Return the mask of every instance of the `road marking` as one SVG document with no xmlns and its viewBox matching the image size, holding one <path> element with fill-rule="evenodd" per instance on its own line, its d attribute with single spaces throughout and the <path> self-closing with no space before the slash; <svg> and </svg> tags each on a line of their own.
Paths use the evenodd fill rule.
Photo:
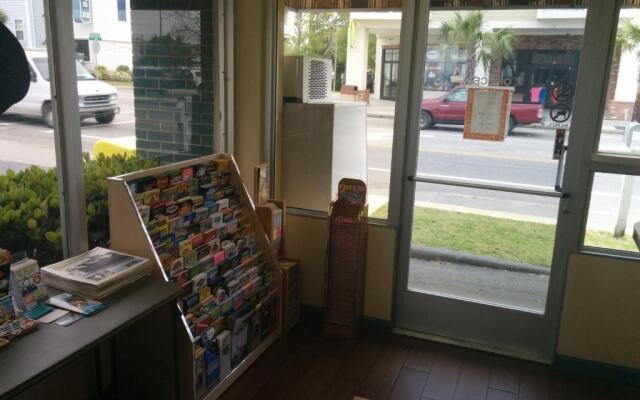
<svg viewBox="0 0 640 400">
<path fill-rule="evenodd" d="M 496 154 L 476 152 L 454 151 L 448 149 L 438 148 L 428 148 L 422 145 L 419 150 L 422 153 L 430 153 L 465 156 L 468 156 L 480 158 L 495 159 L 513 161 L 520 161 L 550 164 L 556 164 L 557 160 L 517 156 L 511 156 Z M 391 143 L 385 145 L 381 144 L 370 144 L 368 147 L 384 149 L 391 149 L 392 147 Z"/>
<path fill-rule="evenodd" d="M 106 125 L 104 124 L 99 125 L 85 126 L 81 127 L 81 131 L 87 129 L 92 129 L 96 128 L 105 127 L 116 125 L 120 125 L 133 123 L 136 121 L 134 120 L 128 120 L 130 121 L 126 121 L 111 123 Z M 53 129 L 48 129 L 50 130 L 44 130 L 38 132 L 45 133 L 53 133 Z"/>
<path fill-rule="evenodd" d="M 507 185 L 511 186 L 516 185 L 519 187 L 523 187 L 540 190 L 547 190 L 551 187 L 547 186 L 533 185 L 529 184 L 513 182 L 509 182 L 492 180 L 475 178 L 460 177 L 450 176 L 445 175 L 433 174 L 417 173 L 417 177 L 433 178 L 445 180 L 449 180 L 453 182 L 458 182 L 462 181 L 469 182 L 489 184 L 496 185 Z"/>
<path fill-rule="evenodd" d="M 512 156 L 496 154 L 489 154 L 480 152 L 458 151 L 453 151 L 448 149 L 438 148 L 432 148 L 420 147 L 420 152 L 434 153 L 454 155 L 467 156 L 482 158 L 499 159 L 503 160 L 518 161 L 524 161 L 540 163 L 556 164 L 558 160 L 534 158 L 519 156 Z"/>
<path fill-rule="evenodd" d="M 82 135 L 80 136 L 84 139 L 94 139 L 98 140 L 105 139 L 110 139 L 108 138 L 98 136 L 88 135 Z"/>
<path fill-rule="evenodd" d="M 377 168 L 373 167 L 369 167 L 368 170 L 371 171 L 378 172 L 389 173 L 391 172 L 390 169 Z"/>
</svg>

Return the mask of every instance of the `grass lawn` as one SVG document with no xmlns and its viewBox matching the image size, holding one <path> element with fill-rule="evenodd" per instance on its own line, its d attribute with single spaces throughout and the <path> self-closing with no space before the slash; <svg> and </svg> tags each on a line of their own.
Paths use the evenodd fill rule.
<svg viewBox="0 0 640 400">
<path fill-rule="evenodd" d="M 126 88 L 131 89 L 133 86 L 133 82 L 131 81 L 128 82 L 124 81 L 110 81 L 104 80 L 105 83 L 109 84 L 118 88 Z"/>
<path fill-rule="evenodd" d="M 440 210 L 430 208 L 416 207 L 414 212 L 413 243 L 455 250 L 486 256 L 550 267 L 555 236 L 555 225 L 527 222 L 481 215 Z M 586 245 L 626 250 L 637 251 L 637 247 L 630 237 L 614 238 L 610 233 L 599 231 L 587 231 Z M 387 214 L 387 204 L 376 211 L 371 217 L 379 217 Z"/>
</svg>

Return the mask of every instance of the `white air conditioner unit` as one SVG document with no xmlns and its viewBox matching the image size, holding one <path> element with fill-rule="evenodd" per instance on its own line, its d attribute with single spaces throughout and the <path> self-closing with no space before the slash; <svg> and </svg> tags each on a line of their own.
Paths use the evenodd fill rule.
<svg viewBox="0 0 640 400">
<path fill-rule="evenodd" d="M 327 100 L 331 98 L 332 62 L 330 59 L 302 56 L 284 56 L 284 96 L 286 101 L 302 102 L 304 103 Z"/>
</svg>

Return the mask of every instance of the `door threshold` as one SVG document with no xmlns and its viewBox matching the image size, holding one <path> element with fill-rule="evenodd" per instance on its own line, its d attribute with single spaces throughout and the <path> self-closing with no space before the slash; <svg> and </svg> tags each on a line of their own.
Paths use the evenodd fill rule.
<svg viewBox="0 0 640 400">
<path fill-rule="evenodd" d="M 396 327 L 391 331 L 397 334 L 423 339 L 445 344 L 477 350 L 500 355 L 549 365 L 552 364 L 552 359 L 538 355 L 510 350 L 494 347 L 464 340 L 447 337 Z"/>
</svg>

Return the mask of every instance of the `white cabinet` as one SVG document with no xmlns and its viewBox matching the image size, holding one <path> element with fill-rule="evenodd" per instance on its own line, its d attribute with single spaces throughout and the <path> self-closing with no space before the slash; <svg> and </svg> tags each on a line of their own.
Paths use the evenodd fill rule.
<svg viewBox="0 0 640 400">
<path fill-rule="evenodd" d="M 336 197 L 338 181 L 343 178 L 356 178 L 367 182 L 367 167 L 366 104 L 358 102 L 318 102 L 314 103 L 284 103 L 284 129 L 282 141 L 282 193 L 288 207 L 324 211 L 328 211 L 330 201 Z"/>
</svg>

